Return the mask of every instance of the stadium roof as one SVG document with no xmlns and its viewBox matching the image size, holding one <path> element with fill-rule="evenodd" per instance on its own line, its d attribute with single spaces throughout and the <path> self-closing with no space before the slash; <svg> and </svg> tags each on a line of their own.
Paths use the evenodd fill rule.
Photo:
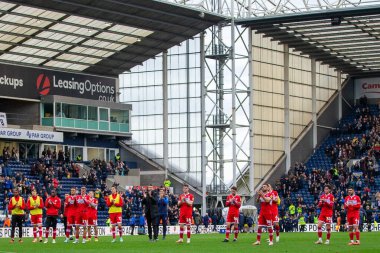
<svg viewBox="0 0 380 253">
<path fill-rule="evenodd" d="M 0 62 L 18 64 L 62 70 L 68 70 L 100 75 L 115 76 L 136 66 L 164 51 L 194 36 L 209 27 L 225 19 L 225 17 L 177 5 L 155 0 L 34 0 L 13 0 L 11 1 L 0 1 Z"/>
<path fill-rule="evenodd" d="M 239 20 L 235 23 L 248 26 L 267 37 L 271 37 L 275 40 L 288 45 L 292 48 L 317 60 L 329 65 L 350 75 L 364 75 L 379 74 L 380 70 L 380 5 L 374 5 L 370 6 L 327 10 L 304 13 L 291 14 L 262 17 Z"/>
</svg>

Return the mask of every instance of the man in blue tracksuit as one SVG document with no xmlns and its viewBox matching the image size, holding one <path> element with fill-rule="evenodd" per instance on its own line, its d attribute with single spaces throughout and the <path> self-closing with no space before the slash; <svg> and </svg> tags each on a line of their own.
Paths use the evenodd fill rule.
<svg viewBox="0 0 380 253">
<path fill-rule="evenodd" d="M 159 218 L 159 224 L 161 220 L 162 221 L 163 231 L 163 240 L 165 240 L 167 228 L 168 209 L 169 200 L 167 195 L 166 194 L 164 189 L 160 189 L 158 204 Z"/>
</svg>

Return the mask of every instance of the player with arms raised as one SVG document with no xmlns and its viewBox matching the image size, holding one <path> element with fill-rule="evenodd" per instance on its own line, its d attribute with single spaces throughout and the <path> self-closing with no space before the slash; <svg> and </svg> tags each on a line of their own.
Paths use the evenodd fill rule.
<svg viewBox="0 0 380 253">
<path fill-rule="evenodd" d="M 278 206 L 280 205 L 281 201 L 279 197 L 278 193 L 275 189 L 274 191 L 272 187 L 270 184 L 268 184 L 269 190 L 272 194 L 273 198 L 272 199 L 271 207 L 272 217 L 272 223 L 274 227 L 276 234 L 276 242 L 279 242 L 280 238 L 280 231 L 278 211 Z M 268 240 L 269 242 L 269 239 Z"/>
<path fill-rule="evenodd" d="M 236 242 L 237 240 L 239 229 L 238 225 L 239 223 L 239 209 L 241 205 L 241 198 L 237 193 L 237 188 L 238 187 L 235 186 L 231 187 L 231 194 L 227 196 L 226 202 L 226 206 L 229 207 L 228 214 L 227 213 L 226 232 L 226 237 L 223 242 L 229 242 L 229 237 L 230 233 L 234 228 L 234 240 L 232 241 Z"/>
<path fill-rule="evenodd" d="M 190 243 L 191 232 L 192 212 L 192 208 L 194 200 L 194 196 L 193 195 L 189 193 L 189 186 L 185 183 L 183 186 L 183 192 L 184 193 L 179 196 L 178 206 L 180 207 L 180 215 L 179 219 L 180 231 L 180 239 L 176 241 L 178 242 L 176 243 L 183 243 L 184 226 L 187 225 L 187 243 Z"/>
<path fill-rule="evenodd" d="M 332 218 L 333 214 L 334 201 L 334 197 L 331 193 L 331 186 L 327 185 L 324 188 L 324 194 L 322 194 L 318 203 L 318 207 L 322 209 L 321 210 L 318 220 L 318 240 L 314 243 L 317 244 L 321 244 L 323 243 L 322 238 L 322 225 L 326 223 L 327 236 L 327 240 L 326 238 L 325 244 L 329 244 L 330 243 L 331 231 Z"/>
<path fill-rule="evenodd" d="M 269 235 L 269 246 L 273 246 L 273 235 L 272 218 L 273 220 L 272 214 L 272 210 L 271 205 L 273 200 L 273 196 L 271 192 L 269 190 L 269 186 L 268 184 L 264 184 L 261 190 L 257 192 L 258 198 L 257 200 L 259 201 L 261 206 L 260 208 L 260 212 L 258 222 L 257 241 L 252 245 L 260 245 L 261 243 L 261 239 L 262 227 L 267 227 Z"/>
<path fill-rule="evenodd" d="M 111 187 L 111 195 L 108 196 L 106 203 L 109 208 L 109 218 L 110 218 L 112 234 L 113 238 L 112 243 L 116 242 L 116 225 L 118 225 L 120 240 L 120 242 L 123 242 L 122 233 L 122 211 L 123 201 L 121 197 L 117 192 L 116 187 L 112 186 L 114 187 Z"/>
<path fill-rule="evenodd" d="M 349 231 L 350 243 L 347 245 L 360 245 L 360 237 L 359 224 L 360 216 L 361 200 L 359 196 L 355 195 L 355 192 L 353 188 L 348 188 L 348 195 L 345 199 L 344 204 L 347 214 L 347 221 L 349 229 Z M 354 232 L 356 236 L 356 241 L 354 241 Z"/>
</svg>

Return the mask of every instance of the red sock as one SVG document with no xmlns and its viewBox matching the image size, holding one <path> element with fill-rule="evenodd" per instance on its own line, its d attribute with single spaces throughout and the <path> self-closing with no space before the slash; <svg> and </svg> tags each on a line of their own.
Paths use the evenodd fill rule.
<svg viewBox="0 0 380 253">
<path fill-rule="evenodd" d="M 238 228 L 234 228 L 234 238 L 237 239 L 238 238 L 239 230 Z"/>
<path fill-rule="evenodd" d="M 354 233 L 353 232 L 349 232 L 350 241 L 351 239 L 352 241 L 354 237 Z"/>
<path fill-rule="evenodd" d="M 123 232 L 121 227 L 120 229 L 119 227 L 119 236 L 122 237 Z"/>
<path fill-rule="evenodd" d="M 55 241 L 56 237 L 56 229 L 53 229 L 53 238 Z"/>
<path fill-rule="evenodd" d="M 184 229 L 183 227 L 180 227 L 180 239 L 183 239 Z"/>
<path fill-rule="evenodd" d="M 229 239 L 230 231 L 228 228 L 226 231 L 226 239 Z"/>
<path fill-rule="evenodd" d="M 66 238 L 69 238 L 70 236 L 71 226 L 67 226 L 66 231 Z"/>
<path fill-rule="evenodd" d="M 279 237 L 280 233 L 280 227 L 277 223 L 277 225 L 275 225 L 276 236 Z"/>
<path fill-rule="evenodd" d="M 83 239 L 85 240 L 87 237 L 86 233 L 83 233 Z"/>
<path fill-rule="evenodd" d="M 329 229 L 327 229 L 327 240 L 330 240 L 331 236 L 331 228 Z"/>
<path fill-rule="evenodd" d="M 35 227 L 33 227 L 33 235 L 36 240 L 37 234 L 37 230 L 36 232 L 37 228 Z"/>
<path fill-rule="evenodd" d="M 356 240 L 359 241 L 360 239 L 360 231 L 356 231 Z"/>
<path fill-rule="evenodd" d="M 187 227 L 187 238 L 190 239 L 191 235 L 191 227 L 189 224 Z"/>
<path fill-rule="evenodd" d="M 268 227 L 269 237 L 269 238 L 272 243 L 273 239 L 273 229 L 271 226 L 269 229 Z"/>
<path fill-rule="evenodd" d="M 112 227 L 112 234 L 114 240 L 116 238 L 116 234 L 115 227 Z"/>
<path fill-rule="evenodd" d="M 45 235 L 46 240 L 47 239 L 49 234 L 49 228 L 46 228 Z"/>
<path fill-rule="evenodd" d="M 39 237 L 42 238 L 42 232 L 43 234 L 42 227 L 39 227 L 38 231 L 39 233 Z"/>
<path fill-rule="evenodd" d="M 261 237 L 262 229 L 263 228 L 259 227 L 257 233 L 257 241 L 261 242 L 259 241 L 261 241 Z"/>
<path fill-rule="evenodd" d="M 321 240 L 322 236 L 322 228 L 318 227 L 318 233 L 317 231 L 318 235 L 318 239 L 319 237 Z"/>
</svg>

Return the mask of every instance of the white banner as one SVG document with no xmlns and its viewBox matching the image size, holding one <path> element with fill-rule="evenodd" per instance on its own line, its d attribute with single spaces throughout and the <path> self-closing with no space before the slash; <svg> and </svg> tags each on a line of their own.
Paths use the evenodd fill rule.
<svg viewBox="0 0 380 253">
<path fill-rule="evenodd" d="M 12 139 L 23 140 L 30 140 L 48 142 L 63 142 L 63 133 L 61 132 L 42 131 L 32 130 L 20 129 L 4 128 L 5 129 L 0 129 L 0 138 Z"/>
<path fill-rule="evenodd" d="M 111 236 L 111 232 L 110 227 L 100 226 L 98 229 L 98 236 Z M 178 235 L 180 230 L 179 231 L 179 226 L 167 226 L 167 235 Z M 11 233 L 11 228 L 0 228 L 0 238 L 9 238 Z M 317 224 L 306 224 L 304 232 L 317 232 Z M 213 226 L 209 225 L 207 229 L 202 225 L 198 227 L 201 234 L 212 233 Z M 33 231 L 32 227 L 23 228 L 23 237 L 33 237 Z M 61 237 L 65 236 L 65 232 L 62 224 L 58 224 L 57 231 L 57 236 Z M 129 237 L 131 231 L 131 227 L 127 226 L 123 226 L 123 235 L 128 235 Z M 218 233 L 224 233 L 226 226 L 224 225 L 217 225 L 216 229 Z M 376 232 L 380 231 L 380 223 L 375 227 L 373 223 L 371 231 Z M 138 226 L 135 227 L 134 235 L 138 235 Z M 196 226 L 192 225 L 192 233 L 195 234 Z M 364 223 L 363 230 L 365 233 L 368 227 Z M 335 224 L 332 227 L 332 232 L 336 232 L 335 229 Z M 162 225 L 159 229 L 159 234 L 162 234 Z M 16 227 L 16 237 L 18 237 L 18 230 Z M 45 228 L 43 228 L 43 234 L 45 234 Z M 50 230 L 50 236 L 52 236 L 52 230 Z M 325 232 L 325 227 L 323 227 L 323 231 Z M 145 232 L 147 233 L 147 228 L 145 228 Z M 301 227 L 299 225 L 299 232 Z"/>
<path fill-rule="evenodd" d="M 355 79 L 354 83 L 355 87 L 355 98 L 358 99 L 364 96 L 364 95 L 368 98 L 380 98 L 380 78 L 363 78 L 361 79 Z"/>
<path fill-rule="evenodd" d="M 6 113 L 0 112 L 0 128 L 3 128 L 7 127 L 7 120 Z"/>
</svg>

